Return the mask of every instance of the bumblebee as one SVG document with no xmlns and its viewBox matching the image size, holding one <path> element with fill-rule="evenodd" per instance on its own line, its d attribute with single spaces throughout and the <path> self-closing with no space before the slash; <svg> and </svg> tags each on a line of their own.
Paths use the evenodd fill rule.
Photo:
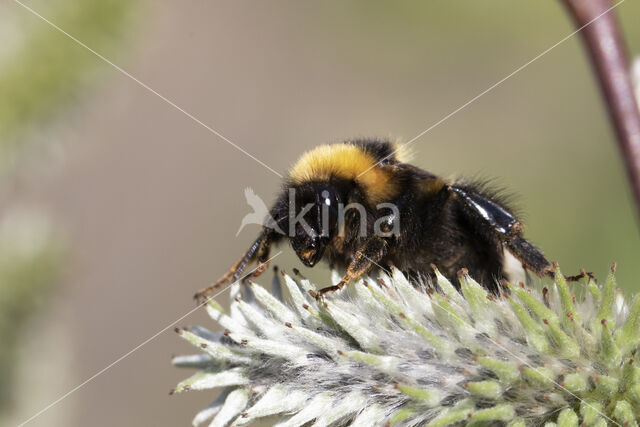
<svg viewBox="0 0 640 427">
<path fill-rule="evenodd" d="M 291 169 L 259 235 L 249 248 L 217 282 L 195 294 L 199 300 L 215 289 L 239 279 L 248 264 L 255 261 L 257 266 L 252 276 L 259 276 L 267 267 L 271 246 L 287 239 L 303 264 L 311 268 L 324 258 L 332 268 L 342 268 L 345 274 L 337 285 L 318 290 L 317 297 L 339 289 L 375 269 L 393 265 L 410 277 L 432 278 L 434 264 L 454 285 L 459 271 L 464 268 L 489 291 L 499 295 L 502 289 L 501 281 L 510 279 L 507 258 L 518 260 L 523 269 L 540 276 L 554 277 L 554 268 L 540 250 L 522 237 L 524 227 L 503 197 L 482 184 L 444 179 L 408 163 L 401 148 L 391 141 L 364 139 L 320 146 L 304 154 Z"/>
</svg>

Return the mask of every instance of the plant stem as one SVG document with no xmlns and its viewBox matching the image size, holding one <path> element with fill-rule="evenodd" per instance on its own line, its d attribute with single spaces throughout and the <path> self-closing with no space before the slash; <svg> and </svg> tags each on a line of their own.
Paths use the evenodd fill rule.
<svg viewBox="0 0 640 427">
<path fill-rule="evenodd" d="M 584 41 L 606 102 L 609 115 L 616 133 L 618 142 L 634 197 L 638 218 L 640 218 L 640 113 L 631 81 L 628 61 L 625 48 L 618 21 L 612 8 L 614 4 L 609 0 L 562 0 L 566 5 L 578 28 L 585 26 L 580 32 Z"/>
</svg>

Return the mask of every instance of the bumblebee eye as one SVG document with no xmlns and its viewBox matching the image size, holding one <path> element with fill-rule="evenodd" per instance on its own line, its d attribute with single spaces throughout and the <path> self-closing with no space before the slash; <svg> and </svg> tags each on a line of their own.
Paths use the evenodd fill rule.
<svg viewBox="0 0 640 427">
<path fill-rule="evenodd" d="M 329 187 L 319 188 L 316 194 L 317 220 L 318 225 L 321 232 L 321 236 L 326 237 L 330 235 L 332 230 L 334 229 L 338 220 L 338 216 L 339 212 L 338 207 L 339 202 L 338 197 L 334 190 Z"/>
<path fill-rule="evenodd" d="M 337 196 L 334 191 L 330 188 L 324 188 L 319 191 L 319 193 L 317 197 L 317 201 L 319 205 L 324 205 L 328 207 L 330 211 L 337 212 L 338 205 L 338 201 Z"/>
</svg>

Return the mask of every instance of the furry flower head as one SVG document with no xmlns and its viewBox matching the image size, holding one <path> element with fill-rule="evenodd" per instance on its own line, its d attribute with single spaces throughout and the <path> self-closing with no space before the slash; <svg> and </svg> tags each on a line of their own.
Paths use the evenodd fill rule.
<svg viewBox="0 0 640 427">
<path fill-rule="evenodd" d="M 460 276 L 460 291 L 438 272 L 433 288 L 410 282 L 396 269 L 391 274 L 350 284 L 344 292 L 329 295 L 321 304 L 307 295 L 316 288 L 306 279 L 284 274 L 283 287 L 276 276 L 271 293 L 259 285 L 232 286 L 232 300 L 229 315 L 213 300 L 206 305 L 209 315 L 226 330 L 221 335 L 199 327 L 176 329 L 179 335 L 200 349 L 201 354 L 175 357 L 175 366 L 198 368 L 199 372 L 179 384 L 171 393 L 222 388 L 222 394 L 192 420 L 194 425 L 210 422 L 212 426 L 243 425 L 266 416 L 279 415 L 278 426 L 373 425 L 540 425 L 551 422 L 560 426 L 595 425 L 638 425 L 640 404 L 640 364 L 634 356 L 640 339 L 640 298 L 635 299 L 630 310 L 615 283 L 613 271 L 602 288 L 592 281 L 575 286 L 588 289 L 580 299 L 573 295 L 564 279 L 533 287 L 509 286 L 509 294 L 496 299 L 465 273 Z"/>
</svg>

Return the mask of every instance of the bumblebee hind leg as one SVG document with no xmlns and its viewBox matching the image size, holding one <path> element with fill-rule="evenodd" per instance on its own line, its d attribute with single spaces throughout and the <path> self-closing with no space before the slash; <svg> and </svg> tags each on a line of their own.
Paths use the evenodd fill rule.
<svg viewBox="0 0 640 427">
<path fill-rule="evenodd" d="M 581 269 L 579 274 L 578 275 L 570 276 L 564 276 L 566 281 L 571 282 L 579 281 L 585 278 L 588 278 L 595 281 L 596 279 L 595 274 L 591 272 L 588 272 L 583 269 Z"/>
<path fill-rule="evenodd" d="M 510 253 L 521 262 L 526 271 L 530 271 L 541 277 L 545 276 L 554 277 L 554 270 L 553 266 L 537 247 L 528 241 L 521 237 L 525 226 L 502 206 L 485 196 L 484 197 L 462 188 L 450 186 L 449 190 L 462 202 L 463 210 L 476 226 L 476 230 L 490 238 L 499 240 Z"/>
<path fill-rule="evenodd" d="M 515 256 L 523 265 L 525 269 L 532 272 L 541 277 L 545 276 L 553 278 L 555 277 L 553 265 L 547 259 L 533 244 L 516 234 L 508 237 L 504 240 L 504 243 L 509 252 Z"/>
<path fill-rule="evenodd" d="M 509 212 L 497 203 L 487 198 L 478 195 L 461 188 L 452 186 L 448 189 L 455 194 L 463 203 L 466 214 L 473 218 L 475 223 L 480 225 L 480 229 L 498 239 L 511 254 L 521 262 L 525 270 L 533 273 L 540 277 L 547 277 L 555 279 L 556 268 L 543 254 L 537 247 L 522 237 L 524 226 Z M 563 276 L 568 281 L 578 281 L 586 277 L 596 279 L 592 273 L 582 270 L 580 274 L 573 276 Z"/>
<path fill-rule="evenodd" d="M 518 235 L 509 238 L 505 241 L 505 245 L 510 252 L 521 261 L 526 270 L 530 271 L 541 277 L 548 277 L 552 279 L 556 278 L 556 270 L 557 264 L 549 262 L 539 250 L 532 244 Z M 570 276 L 564 275 L 564 279 L 568 282 L 576 282 L 585 278 L 589 278 L 595 281 L 595 276 L 592 272 L 588 272 L 582 269 L 579 274 Z"/>
</svg>

